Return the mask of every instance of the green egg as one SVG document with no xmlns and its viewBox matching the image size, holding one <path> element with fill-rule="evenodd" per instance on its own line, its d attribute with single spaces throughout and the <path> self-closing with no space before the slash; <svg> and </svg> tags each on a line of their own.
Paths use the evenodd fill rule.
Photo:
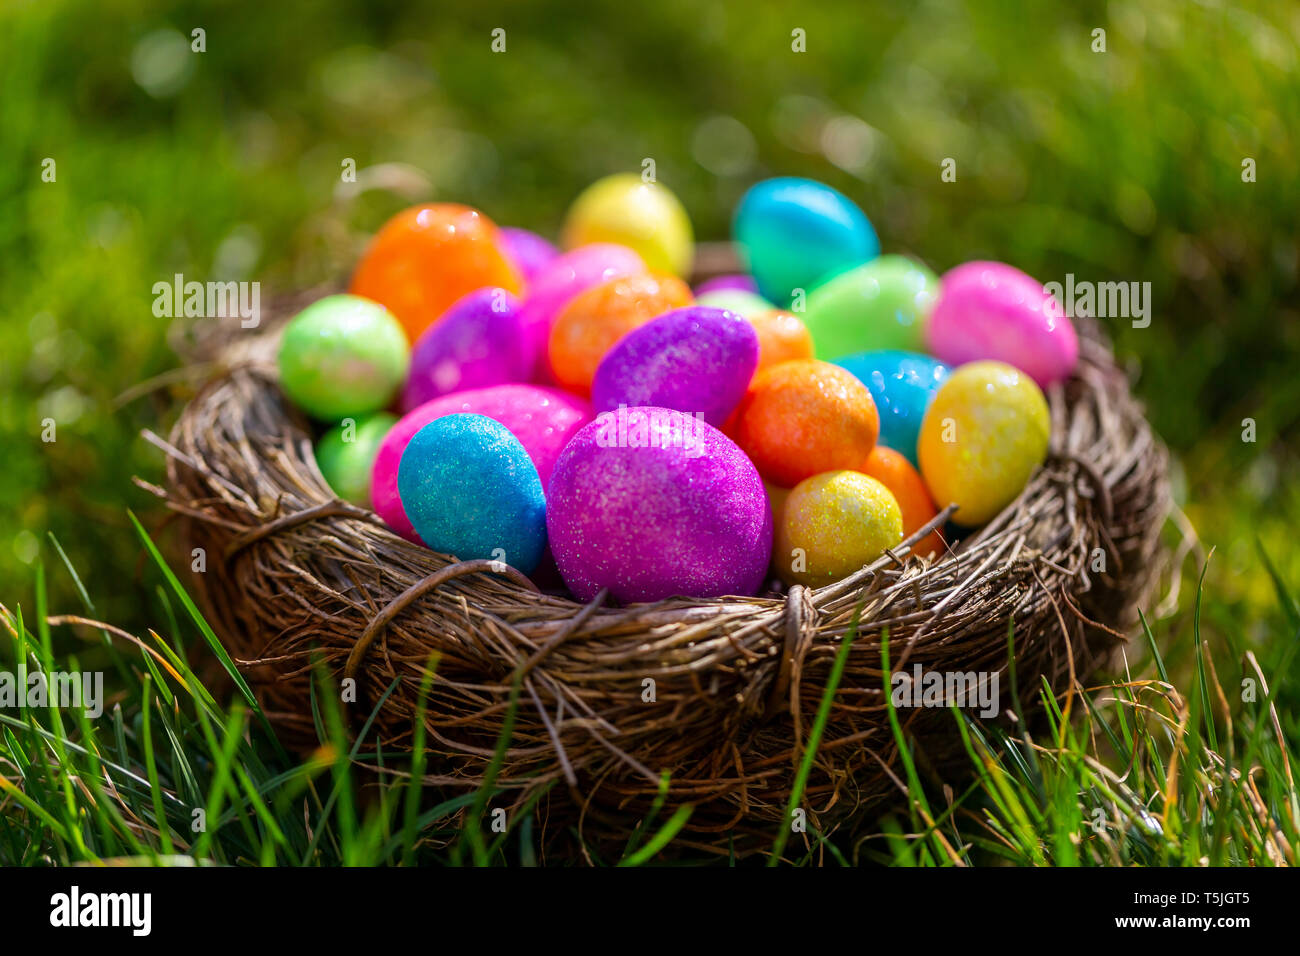
<svg viewBox="0 0 1300 956">
<path fill-rule="evenodd" d="M 776 308 L 774 304 L 754 293 L 741 289 L 720 289 L 715 291 L 707 292 L 696 298 L 695 305 L 728 310 L 748 318 L 763 314 Z"/>
<path fill-rule="evenodd" d="M 314 418 L 331 422 L 376 412 L 389 404 L 407 376 L 411 352 L 403 327 L 385 307 L 359 296 L 334 295 L 319 300 L 296 315 L 285 328 L 278 355 L 281 386 L 294 403 Z"/>
<path fill-rule="evenodd" d="M 925 266 L 899 255 L 887 255 L 842 272 L 822 282 L 809 293 L 803 319 L 813 338 L 816 358 L 830 360 L 867 350 L 896 349 L 917 352 L 925 351 L 923 338 L 924 324 L 937 297 L 938 278 Z"/>
<path fill-rule="evenodd" d="M 375 412 L 355 419 L 347 418 L 322 436 L 317 443 L 315 451 L 317 463 L 329 486 L 340 498 L 369 508 L 372 467 L 380 445 L 398 418 L 389 412 Z"/>
</svg>

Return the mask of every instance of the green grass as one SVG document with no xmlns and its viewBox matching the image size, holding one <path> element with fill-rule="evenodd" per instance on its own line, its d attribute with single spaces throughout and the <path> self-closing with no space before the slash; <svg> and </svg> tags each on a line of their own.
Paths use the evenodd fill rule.
<svg viewBox="0 0 1300 956">
<path fill-rule="evenodd" d="M 416 722 L 415 756 L 380 751 L 367 735 L 386 692 L 354 737 L 348 731 L 329 675 L 317 670 L 312 701 L 318 744 L 306 759 L 293 759 L 279 746 L 228 656 L 211 654 L 209 628 L 142 528 L 141 540 L 161 581 L 153 601 L 159 624 L 140 637 L 78 617 L 47 615 L 45 572 L 34 572 L 35 617 L 0 604 L 12 668 L 20 675 L 80 669 L 78 654 L 56 655 L 51 624 L 109 642 L 117 667 L 104 716 L 92 721 L 82 709 L 33 708 L 0 710 L 0 865 L 67 864 L 126 860 L 154 865 L 536 865 L 545 851 L 534 803 L 511 815 L 503 832 L 493 825 L 494 774 L 510 742 L 513 720 L 505 721 L 484 786 L 470 793 L 449 793 L 424 785 L 423 724 Z M 1300 644 L 1300 613 L 1284 581 L 1275 576 L 1278 636 L 1265 656 L 1195 640 L 1192 680 L 1181 689 L 1172 684 L 1160 641 L 1147 624 L 1131 658 L 1145 658 L 1144 672 L 1126 672 L 1075 693 L 1072 720 L 1046 687 L 1020 687 L 1012 673 L 1013 724 L 988 725 L 953 707 L 953 733 L 962 739 L 970 765 L 939 780 L 929 773 L 890 703 L 888 718 L 902 761 L 895 806 L 856 832 L 823 835 L 774 826 L 768 865 L 873 864 L 915 866 L 1016 865 L 1174 866 L 1290 864 L 1300 846 L 1300 810 L 1294 778 L 1294 719 L 1278 709 Z M 692 809 L 686 804 L 663 818 L 668 778 L 648 818 L 631 827 L 621 858 L 586 851 L 598 865 L 717 864 L 721 858 L 680 843 Z M 804 750 L 787 813 L 793 820 L 856 626 L 844 639 Z M 228 691 L 215 695 L 196 669 L 215 660 Z M 1046 716 L 1030 728 L 1020 694 L 1037 695 Z M 1190 625 L 1197 634 L 1205 595 L 1202 576 Z M 432 661 L 420 708 L 437 668 Z"/>
</svg>

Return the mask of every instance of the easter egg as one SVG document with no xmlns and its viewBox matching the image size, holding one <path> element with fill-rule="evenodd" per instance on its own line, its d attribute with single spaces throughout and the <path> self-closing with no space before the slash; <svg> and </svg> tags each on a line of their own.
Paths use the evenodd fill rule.
<svg viewBox="0 0 1300 956">
<path fill-rule="evenodd" d="M 439 203 L 408 208 L 390 219 L 373 238 L 357 266 L 348 291 L 383 304 L 399 319 L 412 342 L 456 301 L 469 292 L 485 286 L 499 286 L 515 294 L 520 291 L 521 277 L 507 255 L 497 227 L 479 211 L 459 204 Z"/>
<path fill-rule="evenodd" d="M 693 237 L 691 223 L 683 206 L 672 192 L 659 183 L 645 183 L 639 175 L 627 173 L 608 176 L 595 182 L 580 194 L 569 210 L 562 231 L 562 244 L 569 249 L 592 243 L 613 242 L 635 250 L 651 270 L 685 276 L 691 271 L 693 253 Z"/>
<path fill-rule="evenodd" d="M 499 232 L 506 255 L 527 282 L 531 282 L 546 266 L 558 256 L 559 252 L 553 244 L 538 234 L 525 229 L 514 227 L 502 227 Z"/>
<path fill-rule="evenodd" d="M 890 448 L 878 444 L 860 470 L 885 486 L 894 497 L 901 511 L 904 537 L 909 535 L 935 517 L 937 511 L 921 476 L 902 454 Z M 946 549 L 938 528 L 913 545 L 910 553 L 920 556 L 942 555 Z"/>
<path fill-rule="evenodd" d="M 546 503 L 538 472 L 522 445 L 504 425 L 480 414 L 457 414 L 441 417 L 418 429 L 402 454 L 398 471 L 399 493 L 416 532 L 428 547 L 464 560 L 499 559 L 528 575 L 536 568 L 546 546 Z"/>
<path fill-rule="evenodd" d="M 658 316 L 691 303 L 690 288 L 681 280 L 671 276 L 641 274 L 614 279 L 589 289 L 572 300 L 557 317 L 550 332 L 548 354 L 549 369 L 556 382 L 579 393 L 588 392 L 601 359 L 626 334 Z"/>
<path fill-rule="evenodd" d="M 757 286 L 752 277 L 746 274 L 724 274 L 703 281 L 696 286 L 694 290 L 697 300 L 700 296 L 718 292 L 741 291 L 757 295 Z"/>
<path fill-rule="evenodd" d="M 823 277 L 871 260 L 879 254 L 879 242 L 867 217 L 854 203 L 837 190 L 813 180 L 785 177 L 759 182 L 744 195 L 736 211 L 732 233 L 743 250 L 760 292 L 765 298 L 781 306 L 788 305 L 797 289 L 812 290 Z"/>
<path fill-rule="evenodd" d="M 284 329 L 278 352 L 280 384 L 291 401 L 310 415 L 324 421 L 337 421 L 347 416 L 359 416 L 386 407 L 401 386 L 409 368 L 409 346 L 401 325 L 387 309 L 372 301 L 352 295 L 332 295 L 315 302 L 294 316 Z"/>
<path fill-rule="evenodd" d="M 1076 332 L 1056 301 L 1038 281 L 1011 266 L 999 262 L 976 261 L 959 265 L 942 276 L 938 298 L 925 328 L 929 352 L 951 367 L 984 359 L 1007 363 L 1025 372 L 1042 388 L 1068 377 L 1077 365 L 1079 347 Z"/>
<path fill-rule="evenodd" d="M 798 359 L 814 358 L 814 345 L 812 337 L 804 322 L 791 313 L 778 309 L 774 305 L 755 293 L 742 288 L 717 288 L 704 291 L 699 294 L 695 304 L 739 313 L 750 321 L 759 337 L 760 355 L 758 370 L 762 370 L 783 361 Z"/>
<path fill-rule="evenodd" d="M 364 507 L 370 507 L 370 489 L 373 464 L 380 445 L 390 429 L 398 420 L 394 414 L 380 411 L 344 421 L 321 436 L 314 449 L 317 465 L 330 488 L 339 498 Z"/>
<path fill-rule="evenodd" d="M 938 389 L 923 419 L 918 447 L 921 473 L 935 503 L 940 509 L 954 502 L 960 507 L 951 520 L 967 528 L 987 522 L 1018 496 L 1048 451 L 1050 428 L 1049 408 L 1041 391 L 1027 374 L 1003 362 L 979 361 L 956 368 Z"/>
<path fill-rule="evenodd" d="M 560 255 L 541 269 L 531 280 L 520 314 L 520 321 L 538 356 L 538 373 L 547 371 L 545 357 L 551 328 L 562 309 L 576 297 L 587 290 L 620 277 L 646 274 L 645 264 L 637 254 L 624 246 L 604 243 L 585 246 Z"/>
<path fill-rule="evenodd" d="M 548 495 L 547 521 L 551 547 L 564 581 L 579 600 L 590 601 L 603 586 L 620 602 L 649 602 L 676 595 L 699 597 L 755 594 L 763 583 L 771 553 L 772 522 L 763 484 L 752 463 L 735 444 L 710 425 L 676 411 L 650 407 L 631 407 L 603 413 L 580 431 L 565 448 L 555 466 Z"/>
<path fill-rule="evenodd" d="M 815 341 L 817 358 L 830 359 L 869 349 L 899 349 L 917 351 L 924 346 L 924 323 L 936 299 L 939 282 L 933 272 L 923 265 L 899 255 L 886 255 L 840 273 L 821 283 L 809 293 L 803 318 Z"/>
<path fill-rule="evenodd" d="M 764 485 L 773 517 L 774 524 L 780 520 L 780 516 L 791 489 L 765 481 Z"/>
<path fill-rule="evenodd" d="M 696 297 L 696 304 L 736 312 L 749 318 L 756 314 L 766 312 L 777 307 L 754 292 L 736 288 L 709 289 Z"/>
<path fill-rule="evenodd" d="M 759 359 L 759 339 L 753 327 L 740 315 L 722 310 L 693 306 L 668 312 L 622 337 L 599 364 L 592 385 L 592 405 L 595 412 L 615 410 L 619 405 L 664 407 L 697 415 L 713 426 L 720 426 L 744 396 Z"/>
<path fill-rule="evenodd" d="M 531 379 L 536 359 L 520 323 L 518 299 L 504 289 L 488 287 L 472 292 L 459 300 L 419 337 L 412 349 L 410 370 L 402 396 L 402 409 L 408 411 L 442 394 L 510 382 L 523 382 Z"/>
<path fill-rule="evenodd" d="M 376 454 L 371 483 L 371 503 L 376 513 L 394 531 L 409 540 L 419 540 L 404 510 L 399 492 L 397 472 L 402 453 L 411 438 L 420 428 L 446 415 L 465 413 L 479 414 L 501 423 L 519 440 L 535 465 L 544 488 L 548 485 L 555 462 L 566 442 L 593 417 L 587 401 L 558 389 L 526 384 L 506 384 L 441 396 L 407 413 L 389 431 Z"/>
<path fill-rule="evenodd" d="M 806 325 L 797 317 L 791 313 L 771 308 L 765 312 L 754 313 L 746 316 L 756 332 L 759 342 L 759 372 L 779 363 L 799 359 L 810 359 L 814 357 L 814 346 L 812 337 Z"/>
<path fill-rule="evenodd" d="M 766 479 L 788 487 L 817 473 L 859 467 L 875 446 L 879 430 L 879 417 L 869 390 L 851 374 L 838 366 L 814 360 L 782 362 L 756 375 L 737 412 L 736 439 Z"/>
<path fill-rule="evenodd" d="M 903 518 L 898 504 L 886 487 L 875 479 L 854 470 L 836 470 L 815 475 L 801 481 L 787 494 L 775 532 L 773 562 L 777 572 L 787 583 L 818 587 L 834 583 L 876 560 L 885 550 L 898 544 L 903 538 Z"/>
<path fill-rule="evenodd" d="M 945 365 L 925 355 L 899 350 L 880 350 L 860 353 L 839 359 L 833 363 L 848 370 L 870 390 L 880 416 L 879 443 L 902 453 L 914 467 L 917 462 L 917 441 L 925 412 L 936 391 L 950 372 Z"/>
</svg>

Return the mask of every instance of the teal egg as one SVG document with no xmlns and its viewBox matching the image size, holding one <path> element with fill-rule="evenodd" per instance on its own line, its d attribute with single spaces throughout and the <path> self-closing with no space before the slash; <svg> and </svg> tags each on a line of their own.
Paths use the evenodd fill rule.
<svg viewBox="0 0 1300 956">
<path fill-rule="evenodd" d="M 741 246 L 761 296 L 782 307 L 788 306 L 796 289 L 810 290 L 824 277 L 866 262 L 879 255 L 879 242 L 870 221 L 857 205 L 833 188 L 809 179 L 782 177 L 759 182 L 742 197 L 733 221 L 733 236 Z"/>
<path fill-rule="evenodd" d="M 324 434 L 317 442 L 315 453 L 318 466 L 329 487 L 342 499 L 364 507 L 370 507 L 370 489 L 373 464 L 381 443 L 398 418 L 389 412 L 375 412 L 355 419 L 347 418 Z"/>
<path fill-rule="evenodd" d="M 926 355 L 898 350 L 876 350 L 839 358 L 832 363 L 847 370 L 867 386 L 875 402 L 880 420 L 879 443 L 904 455 L 915 468 L 918 464 L 918 441 L 922 420 L 936 392 L 949 375 L 949 367 Z"/>
<path fill-rule="evenodd" d="M 389 405 L 406 378 L 411 353 L 403 327 L 386 308 L 365 298 L 349 295 L 332 295 L 313 303 L 290 320 L 284 331 L 277 357 L 281 386 L 292 402 L 316 419 L 332 422 L 377 411 Z"/>
<path fill-rule="evenodd" d="M 483 415 L 466 413 L 443 416 L 423 426 L 409 441 L 398 464 L 398 491 L 405 512 L 420 539 L 430 548 L 464 560 L 485 559 L 500 560 L 526 574 L 532 573 L 540 562 L 546 543 L 546 504 L 538 472 L 520 441 L 503 425 Z"/>
<path fill-rule="evenodd" d="M 824 281 L 809 293 L 803 319 L 813 337 L 816 355 L 819 359 L 831 360 L 867 349 L 901 349 L 919 352 L 924 346 L 925 323 L 937 300 L 939 280 L 926 266 L 899 255 L 886 255 L 838 274 Z"/>
</svg>

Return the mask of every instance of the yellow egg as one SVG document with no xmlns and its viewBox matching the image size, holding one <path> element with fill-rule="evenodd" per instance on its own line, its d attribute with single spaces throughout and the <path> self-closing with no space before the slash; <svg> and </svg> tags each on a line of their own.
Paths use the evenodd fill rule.
<svg viewBox="0 0 1300 956">
<path fill-rule="evenodd" d="M 817 587 L 838 581 L 878 558 L 885 549 L 897 545 L 903 538 L 903 521 L 898 503 L 882 483 L 857 471 L 840 470 L 821 473 L 801 481 L 787 495 L 776 522 L 773 562 L 778 574 L 787 582 Z"/>
<path fill-rule="evenodd" d="M 683 277 L 689 274 L 693 258 L 693 230 L 685 209 L 675 195 L 663 185 L 644 182 L 638 174 L 626 173 L 609 176 L 595 182 L 580 194 L 568 211 L 561 235 L 561 243 L 567 250 L 591 243 L 618 243 L 631 248 L 639 254 L 651 271 L 666 272 Z"/>
<path fill-rule="evenodd" d="M 773 517 L 774 527 L 780 522 L 783 507 L 791 489 L 777 485 L 768 481 L 764 481 L 764 485 Z"/>
<path fill-rule="evenodd" d="M 940 387 L 923 418 L 918 446 L 920 470 L 936 505 L 941 509 L 954 502 L 960 506 L 952 521 L 968 527 L 986 523 L 1017 497 L 1048 452 L 1050 416 L 1044 395 L 1031 378 L 1010 365 L 994 361 L 981 361 L 959 366 Z"/>
</svg>

